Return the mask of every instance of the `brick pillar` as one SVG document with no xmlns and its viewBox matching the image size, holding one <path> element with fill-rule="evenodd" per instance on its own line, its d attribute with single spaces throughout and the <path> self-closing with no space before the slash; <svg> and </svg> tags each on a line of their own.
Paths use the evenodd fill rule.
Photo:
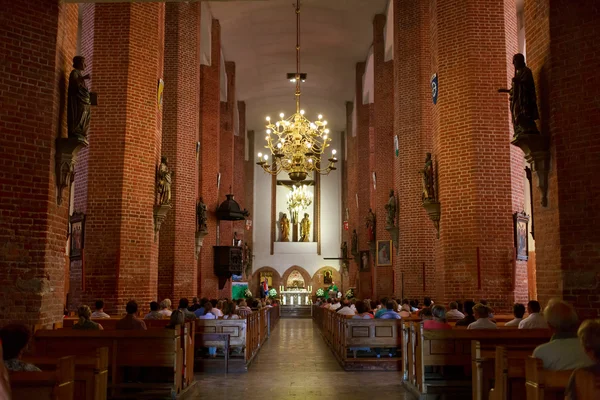
<svg viewBox="0 0 600 400">
<path fill-rule="evenodd" d="M 436 258 L 436 279 L 444 284 L 437 286 L 438 302 L 469 298 L 487 298 L 495 309 L 508 310 L 513 300 L 513 256 L 514 252 L 512 210 L 513 187 L 510 143 L 511 131 L 509 110 L 507 98 L 496 93 L 497 89 L 506 85 L 514 71 L 506 66 L 509 58 L 507 42 L 516 42 L 516 29 L 512 32 L 506 28 L 515 25 L 516 9 L 506 10 L 504 2 L 484 2 L 480 0 L 465 0 L 463 7 L 456 7 L 455 1 L 439 0 L 432 4 L 432 66 L 439 78 L 439 97 L 433 112 L 433 156 L 437 180 L 438 197 L 441 203 L 441 238 L 437 241 Z M 483 42 L 487 51 L 480 51 Z"/>
<path fill-rule="evenodd" d="M 198 262 L 199 267 L 198 278 L 198 288 L 201 295 L 208 297 L 218 297 L 218 280 L 214 273 L 213 247 L 217 242 L 217 230 L 216 209 L 219 204 L 217 185 L 217 177 L 220 167 L 219 158 L 220 136 L 220 27 L 218 20 L 212 19 L 211 65 L 201 65 L 200 127 L 200 144 L 199 193 L 207 207 L 208 227 L 208 234 L 204 239 L 203 245 Z"/>
<path fill-rule="evenodd" d="M 236 200 L 242 209 L 247 208 L 245 183 L 246 179 L 245 163 L 246 129 L 246 109 L 245 102 L 238 101 L 237 106 L 239 119 L 238 126 L 238 135 L 234 136 L 233 177 L 233 191 Z M 233 231 L 237 233 L 237 237 L 244 242 L 251 241 L 251 236 L 246 236 L 245 221 L 237 221 L 233 223 Z M 250 214 L 250 219 L 253 217 Z M 234 113 L 234 118 L 236 117 Z"/>
<path fill-rule="evenodd" d="M 169 298 L 175 301 L 183 297 L 192 297 L 197 295 L 197 272 L 195 256 L 195 208 L 198 178 L 196 155 L 199 128 L 200 66 L 199 48 L 200 44 L 200 3 L 167 3 L 165 21 L 165 85 L 163 107 L 164 111 L 162 145 L 162 154 L 168 157 L 170 166 L 173 170 L 172 189 L 172 208 L 162 226 L 160 233 L 158 299 Z"/>
<path fill-rule="evenodd" d="M 343 198 L 342 217 L 342 221 L 348 221 L 349 231 L 343 231 L 343 241 L 347 241 L 348 251 L 348 257 L 353 258 L 349 263 L 349 287 L 358 287 L 359 281 L 359 262 L 356 262 L 352 253 L 352 238 L 353 230 L 359 231 L 359 225 L 363 224 L 359 217 L 359 211 L 356 206 L 356 196 L 358 188 L 358 178 L 357 174 L 359 170 L 357 160 L 357 138 L 353 136 L 353 118 L 354 102 L 346 102 L 346 131 L 344 136 L 345 146 L 342 162 L 342 182 L 344 189 L 342 193 Z"/>
<path fill-rule="evenodd" d="M 32 325 L 37 324 L 48 325 L 62 320 L 68 262 L 65 252 L 69 198 L 69 189 L 64 189 L 62 205 L 58 206 L 55 176 L 55 138 L 66 137 L 66 100 L 68 79 L 76 49 L 78 7 L 74 4 L 61 4 L 55 0 L 25 0 L 17 2 L 3 1 L 0 22 L 0 52 L 4 60 L 0 65 L 1 78 L 0 91 L 0 180 L 2 184 L 0 192 L 0 284 L 3 290 L 0 299 L 0 325 L 16 321 Z"/>
<path fill-rule="evenodd" d="M 242 109 L 240 106 L 240 135 L 244 134 L 248 149 L 247 153 L 248 155 L 248 159 L 244 159 L 243 167 L 244 171 L 244 206 L 250 213 L 249 219 L 254 223 L 254 201 L 253 203 L 254 195 L 254 173 L 255 167 L 254 156 L 254 131 L 246 131 L 245 116 L 245 104 L 243 108 L 244 110 L 244 131 L 241 130 L 242 126 Z M 252 225 L 249 230 L 245 230 L 245 240 L 252 249 L 254 249 L 253 236 L 253 229 L 254 225 Z M 249 281 L 252 279 L 250 275 L 245 278 Z"/>
<path fill-rule="evenodd" d="M 394 266 L 396 273 L 396 292 L 405 298 L 421 298 L 435 293 L 434 258 L 434 243 L 436 236 L 435 230 L 421 203 L 422 187 L 422 179 L 418 171 L 423 168 L 425 154 L 432 151 L 432 128 L 431 119 L 432 101 L 429 83 L 432 72 L 430 59 L 429 4 L 418 0 L 394 0 L 394 120 L 395 132 L 398 136 L 400 153 L 394 160 L 394 187 L 398 202 L 399 249 L 395 255 Z"/>
<path fill-rule="evenodd" d="M 157 104 L 157 83 L 162 74 L 164 39 L 164 3 L 126 4 L 95 4 L 93 30 L 84 34 L 93 36 L 93 67 L 90 72 L 94 78 L 92 89 L 99 93 L 99 104 L 92 119 L 88 155 L 88 192 L 84 263 L 85 277 L 85 298 L 89 301 L 99 298 L 104 299 L 109 313 L 123 313 L 126 302 L 133 297 L 144 308 L 149 301 L 157 298 L 158 242 L 155 238 L 153 219 L 153 206 L 155 202 L 155 172 L 160 159 L 161 133 L 161 113 Z"/>
<path fill-rule="evenodd" d="M 525 5 L 525 18 L 527 63 L 534 73 L 540 113 L 540 131 L 551 138 L 551 156 L 547 207 L 542 207 L 540 193 L 536 187 L 537 179 L 534 172 L 533 205 L 535 224 L 537 288 L 540 301 L 545 304 L 551 297 L 561 297 L 574 304 L 580 318 L 597 318 L 600 314 L 600 233 L 599 228 L 600 186 L 596 174 L 600 165 L 598 154 L 600 139 L 597 134 L 600 118 L 597 108 L 600 80 L 597 75 L 600 62 L 600 45 L 597 40 L 597 28 L 600 23 L 600 15 L 596 1 L 586 0 L 572 3 L 526 0 Z"/>
<path fill-rule="evenodd" d="M 394 126 L 393 121 L 394 100 L 393 91 L 393 61 L 384 62 L 385 55 L 384 32 L 386 21 L 386 15 L 379 14 L 374 17 L 373 26 L 374 81 L 374 119 L 373 123 L 374 133 L 374 149 L 373 153 L 374 159 L 373 170 L 376 175 L 376 188 L 373 193 L 372 207 L 377 219 L 376 232 L 376 240 L 387 240 L 391 239 L 389 232 L 385 229 L 387 212 L 384 208 L 389 199 L 389 192 L 393 187 L 393 168 L 389 168 L 394 158 L 393 145 Z M 394 272 L 393 267 L 375 267 L 375 295 L 380 296 L 388 296 L 394 294 Z M 396 256 L 396 248 L 394 244 L 390 250 L 390 257 Z"/>
<path fill-rule="evenodd" d="M 369 250 L 369 245 L 367 242 L 366 218 L 370 204 L 370 192 L 372 187 L 370 163 L 370 153 L 369 104 L 363 104 L 363 77 L 365 70 L 365 63 L 361 62 L 356 64 L 355 87 L 356 99 L 357 103 L 355 107 L 356 117 L 355 116 L 356 130 L 356 141 L 357 151 L 356 158 L 357 162 L 354 164 L 347 163 L 349 170 L 349 179 L 354 176 L 356 180 L 356 191 L 352 200 L 353 204 L 356 205 L 356 195 L 358 195 L 358 208 L 356 211 L 358 214 L 357 225 L 358 243 L 359 251 Z M 373 273 L 374 260 L 370 259 L 371 266 L 370 271 L 360 272 L 359 298 L 373 298 L 372 271 Z"/>
</svg>

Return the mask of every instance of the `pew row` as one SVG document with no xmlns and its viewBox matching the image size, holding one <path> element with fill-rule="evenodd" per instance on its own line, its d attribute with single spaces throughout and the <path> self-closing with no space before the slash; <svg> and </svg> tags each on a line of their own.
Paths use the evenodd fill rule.
<svg viewBox="0 0 600 400">
<path fill-rule="evenodd" d="M 75 358 L 71 356 L 54 359 L 53 365 L 46 369 L 42 369 L 42 372 L 10 372 L 10 381 L 13 399 L 57 400 L 67 400 L 80 399 L 74 397 L 75 379 Z"/>
<path fill-rule="evenodd" d="M 525 386 L 526 390 L 527 400 L 563 400 L 566 387 L 573 370 L 553 371 L 544 369 L 542 360 L 530 356 L 525 360 L 526 378 Z"/>
</svg>

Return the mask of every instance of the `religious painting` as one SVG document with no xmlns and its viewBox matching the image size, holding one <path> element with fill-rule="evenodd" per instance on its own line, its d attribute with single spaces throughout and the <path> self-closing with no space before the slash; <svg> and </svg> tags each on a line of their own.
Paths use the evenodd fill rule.
<svg viewBox="0 0 600 400">
<path fill-rule="evenodd" d="M 271 287 L 273 286 L 273 273 L 271 272 L 261 272 L 260 275 L 260 283 L 264 282 L 265 278 L 267 278 L 268 286 Z"/>
<path fill-rule="evenodd" d="M 246 297 L 246 290 L 248 290 L 248 282 L 233 282 L 231 287 L 232 291 L 232 297 L 230 297 L 234 300 L 245 299 Z"/>
<path fill-rule="evenodd" d="M 360 270 L 363 271 L 368 271 L 370 267 L 370 252 L 367 250 L 363 251 L 360 251 Z"/>
<path fill-rule="evenodd" d="M 305 286 L 305 282 L 303 277 L 301 273 L 297 270 L 293 270 L 288 277 L 286 284 L 287 289 L 288 288 L 304 288 Z"/>
<path fill-rule="evenodd" d="M 81 259 L 82 253 L 84 246 L 85 214 L 81 213 L 74 213 L 70 219 L 71 226 L 70 245 L 70 259 L 73 260 Z"/>
<path fill-rule="evenodd" d="M 514 239 L 516 251 L 516 260 L 528 261 L 528 230 L 529 216 L 524 212 L 518 213 L 518 212 L 513 215 L 514 223 Z"/>
<path fill-rule="evenodd" d="M 377 242 L 376 265 L 379 266 L 392 266 L 392 240 L 378 240 Z"/>
<path fill-rule="evenodd" d="M 333 271 L 328 269 L 324 271 L 324 284 L 330 285 L 333 281 Z"/>
</svg>

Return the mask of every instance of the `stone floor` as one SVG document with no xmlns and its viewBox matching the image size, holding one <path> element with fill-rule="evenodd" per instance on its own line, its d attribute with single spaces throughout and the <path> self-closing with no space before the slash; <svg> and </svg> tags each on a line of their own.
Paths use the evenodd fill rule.
<svg viewBox="0 0 600 400">
<path fill-rule="evenodd" d="M 412 398 L 402 386 L 400 372 L 347 372 L 342 369 L 320 335 L 318 328 L 314 325 L 311 319 L 281 319 L 271 336 L 259 353 L 247 373 L 233 374 L 200 374 L 196 376 L 197 381 L 192 398 L 218 400 L 224 399 L 257 400 L 323 400 L 327 399 L 356 400 L 368 399 L 385 400 L 391 399 L 399 400 Z"/>
</svg>

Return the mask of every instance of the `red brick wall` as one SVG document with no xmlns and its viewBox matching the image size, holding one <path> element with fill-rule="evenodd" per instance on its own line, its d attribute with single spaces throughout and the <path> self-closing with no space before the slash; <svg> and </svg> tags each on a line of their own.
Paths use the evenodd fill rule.
<svg viewBox="0 0 600 400">
<path fill-rule="evenodd" d="M 220 167 L 219 157 L 220 139 L 220 27 L 218 20 L 212 20 L 212 66 L 201 65 L 200 128 L 200 137 L 201 147 L 199 177 L 199 194 L 207 206 L 208 227 L 209 233 L 205 238 L 198 262 L 199 269 L 198 276 L 198 288 L 202 296 L 211 297 L 218 297 L 218 280 L 214 273 L 213 245 L 216 246 L 217 230 L 216 209 L 220 203 L 219 202 L 217 187 L 217 177 Z"/>
<path fill-rule="evenodd" d="M 516 41 L 516 29 L 510 38 L 505 28 L 508 17 L 503 3 L 496 3 L 468 0 L 459 8 L 453 1 L 437 0 L 433 5 L 435 12 L 430 21 L 436 26 L 432 59 L 439 77 L 439 96 L 436 108 L 437 122 L 433 124 L 434 158 L 438 180 L 438 193 L 442 211 L 441 232 L 436 259 L 436 278 L 445 283 L 438 291 L 438 301 L 486 297 L 496 309 L 508 309 L 513 301 L 512 288 L 513 242 L 511 162 L 509 112 L 507 98 L 495 93 L 497 89 L 506 85 L 508 74 L 512 75 L 507 66 L 507 41 Z M 478 247 L 480 256 L 480 275 L 481 289 L 478 288 L 478 274 L 477 251 Z M 487 51 L 480 51 L 484 43 Z"/>
<path fill-rule="evenodd" d="M 197 272 L 195 256 L 195 208 L 198 177 L 196 157 L 196 143 L 198 139 L 199 124 L 200 62 L 199 52 L 200 40 L 200 3 L 166 3 L 165 36 L 165 85 L 163 106 L 164 114 L 162 142 L 162 154 L 168 157 L 169 165 L 173 169 L 172 188 L 172 208 L 162 226 L 160 233 L 158 299 L 169 298 L 175 301 L 183 297 L 191 298 L 197 295 Z"/>
<path fill-rule="evenodd" d="M 394 186 L 398 202 L 398 225 L 400 234 L 399 247 L 394 264 L 396 272 L 396 293 L 402 297 L 418 298 L 435 295 L 437 279 L 434 274 L 434 243 L 436 239 L 436 231 L 421 204 L 422 188 L 422 177 L 418 172 L 423 168 L 426 152 L 432 152 L 432 125 L 431 114 L 433 106 L 430 87 L 431 67 L 431 55 L 429 21 L 429 3 L 417 0 L 404 1 L 394 0 L 394 24 L 397 28 L 394 33 L 394 93 L 395 97 L 394 118 L 395 132 L 398 136 L 400 153 L 394 160 Z M 425 277 L 422 273 L 425 266 Z"/>
<path fill-rule="evenodd" d="M 62 206 L 57 205 L 55 174 L 55 138 L 66 135 L 66 87 L 76 47 L 77 21 L 77 5 L 60 4 L 53 0 L 35 1 L 26 0 L 17 2 L 3 2 L 0 17 L 0 51 L 4 62 L 0 63 L 0 146 L 2 153 L 0 160 L 0 198 L 0 283 L 2 287 L 0 298 L 0 325 L 13 321 L 47 325 L 61 320 L 65 293 L 65 250 L 69 191 L 64 189 Z"/>
<path fill-rule="evenodd" d="M 573 303 L 581 317 L 598 317 L 600 313 L 600 272 L 600 252 L 599 207 L 600 181 L 594 175 L 600 165 L 598 154 L 600 143 L 597 130 L 600 120 L 597 100 L 600 87 L 600 79 L 597 74 L 600 63 L 600 45 L 597 39 L 597 28 L 600 23 L 600 11 L 595 1 L 588 0 L 573 2 L 525 1 L 525 23 L 527 46 L 527 61 L 534 74 L 538 94 L 542 133 L 551 137 L 551 169 L 547 208 L 541 207 L 539 191 L 534 188 L 534 202 L 537 278 L 539 299 L 544 303 L 551 297 L 557 296 Z"/>
<path fill-rule="evenodd" d="M 162 64 L 164 13 L 164 4 L 96 4 L 95 8 L 93 32 L 83 32 L 94 36 L 93 54 L 94 64 L 91 73 L 94 78 L 92 89 L 99 93 L 99 104 L 92 117 L 88 158 L 88 195 L 84 266 L 87 301 L 104 298 L 108 312 L 121 313 L 127 300 L 135 298 L 141 306 L 156 298 L 158 242 L 154 240 L 153 207 L 155 200 L 155 173 L 160 154 L 161 123 L 156 101 L 158 79 L 162 77 Z"/>
</svg>

